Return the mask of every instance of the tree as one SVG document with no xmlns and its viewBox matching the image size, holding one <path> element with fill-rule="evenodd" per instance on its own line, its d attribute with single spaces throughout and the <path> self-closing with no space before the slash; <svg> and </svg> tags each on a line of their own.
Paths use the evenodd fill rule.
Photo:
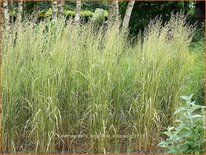
<svg viewBox="0 0 206 155">
<path fill-rule="evenodd" d="M 128 28 L 131 15 L 135 1 L 136 0 L 131 0 L 128 4 L 125 15 L 123 20 L 123 24 L 122 25 L 123 29 L 127 29 Z"/>
<path fill-rule="evenodd" d="M 18 5 L 17 18 L 17 22 L 21 22 L 22 20 L 23 4 L 23 0 L 19 0 L 21 1 L 18 1 Z"/>
<path fill-rule="evenodd" d="M 57 10 L 58 12 L 57 1 L 55 0 L 53 0 L 52 7 L 52 19 L 53 21 L 57 21 Z"/>
<path fill-rule="evenodd" d="M 81 5 L 81 1 L 79 0 L 77 0 L 76 4 L 75 17 L 75 22 L 79 22 L 80 21 L 80 17 Z"/>
<path fill-rule="evenodd" d="M 64 17 L 64 8 L 65 0 L 61 0 L 60 5 L 60 13 L 61 17 Z"/>
<path fill-rule="evenodd" d="M 115 16 L 117 22 L 119 19 L 119 1 L 117 0 L 113 3 L 115 3 Z"/>
<path fill-rule="evenodd" d="M 114 21 L 118 21 L 119 19 L 119 1 L 117 0 L 113 1 L 112 1 L 109 6 L 109 10 L 108 13 L 109 11 L 108 17 L 108 21 L 109 23 L 113 23 Z"/>
<path fill-rule="evenodd" d="M 3 1 L 3 8 L 4 22 L 4 27 L 5 31 L 9 33 L 10 31 L 10 17 L 9 12 L 8 1 Z"/>
</svg>

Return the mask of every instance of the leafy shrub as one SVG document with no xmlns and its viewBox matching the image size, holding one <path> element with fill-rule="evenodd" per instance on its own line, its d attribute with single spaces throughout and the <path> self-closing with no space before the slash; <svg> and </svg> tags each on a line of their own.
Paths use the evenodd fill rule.
<svg viewBox="0 0 206 155">
<path fill-rule="evenodd" d="M 16 14 L 17 13 L 13 10 L 9 12 L 10 16 L 15 16 Z"/>
<path fill-rule="evenodd" d="M 104 17 L 108 17 L 108 11 L 107 10 L 103 10 L 104 14 Z"/>
<path fill-rule="evenodd" d="M 47 17 L 52 15 L 52 9 L 50 8 L 46 11 L 45 16 Z"/>
<path fill-rule="evenodd" d="M 95 11 L 95 12 L 92 17 L 92 21 L 93 21 L 99 24 L 103 23 L 103 21 L 104 21 L 106 16 L 108 15 L 106 11 L 105 13 L 105 10 L 97 8 Z"/>
<path fill-rule="evenodd" d="M 75 16 L 75 11 L 67 10 L 65 10 L 64 13 L 66 16 L 73 17 Z"/>
<path fill-rule="evenodd" d="M 87 10 L 82 10 L 80 13 L 81 17 L 86 18 L 84 19 L 88 19 L 92 17 L 93 22 L 94 21 L 98 21 L 96 22 L 101 23 L 104 21 L 105 17 L 109 16 L 108 15 L 108 12 L 106 10 L 100 9 L 96 9 L 95 13 L 91 11 Z M 45 10 L 47 9 L 39 11 L 38 16 L 44 18 L 44 17 L 48 17 L 52 16 L 52 10 L 50 7 L 49 9 Z M 65 10 L 64 13 L 65 16 L 68 17 L 74 17 L 75 15 L 75 11 L 69 10 Z"/>
<path fill-rule="evenodd" d="M 52 9 L 50 7 L 49 9 L 45 10 L 47 9 L 39 11 L 38 15 L 40 16 L 38 17 L 48 17 L 52 15 Z"/>
<path fill-rule="evenodd" d="M 93 12 L 92 11 L 84 10 L 85 11 L 81 11 L 80 14 L 82 17 L 92 17 Z M 73 17 L 75 16 L 75 11 L 67 10 L 66 9 L 64 13 L 66 16 Z"/>
<path fill-rule="evenodd" d="M 80 14 L 81 16 L 86 17 L 92 17 L 93 13 L 92 11 L 84 10 L 85 11 L 81 11 Z"/>
<path fill-rule="evenodd" d="M 178 119 L 175 121 L 179 124 L 175 127 L 168 127 L 167 131 L 163 133 L 169 137 L 166 140 L 159 143 L 159 146 L 168 150 L 168 153 L 175 153 L 173 154 L 182 153 L 196 153 L 194 154 L 204 153 L 204 142 L 205 144 L 204 135 L 204 128 L 205 130 L 204 123 L 204 119 L 205 121 L 204 114 L 204 106 L 197 105 L 196 106 L 195 101 L 191 102 L 192 96 L 191 94 L 189 97 L 185 96 L 181 96 L 183 97 L 181 98 L 185 100 L 185 105 L 177 109 L 174 114 L 178 116 Z"/>
<path fill-rule="evenodd" d="M 38 16 L 40 17 L 44 17 L 46 12 L 46 10 L 41 10 L 40 12 L 39 10 Z"/>
<path fill-rule="evenodd" d="M 52 15 L 52 9 L 50 8 L 47 10 L 42 10 L 39 12 L 39 16 L 42 17 L 48 17 Z M 93 13 L 92 11 L 84 10 L 85 11 L 81 11 L 80 14 L 82 17 L 92 17 Z M 74 17 L 75 15 L 75 11 L 69 10 L 65 10 L 64 12 L 65 16 L 70 17 Z"/>
</svg>

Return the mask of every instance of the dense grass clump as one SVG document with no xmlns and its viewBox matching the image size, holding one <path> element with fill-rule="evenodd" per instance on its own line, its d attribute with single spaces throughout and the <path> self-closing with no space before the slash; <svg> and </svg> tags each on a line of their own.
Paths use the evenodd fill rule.
<svg viewBox="0 0 206 155">
<path fill-rule="evenodd" d="M 95 29 L 93 24 L 80 25 L 68 22 L 59 21 L 55 23 L 43 21 L 37 24 L 27 21 L 13 27 L 13 39 L 4 39 L 3 45 L 3 146 L 4 152 L 25 152 L 48 153 L 62 152 L 77 153 L 109 153 L 144 151 L 151 151 L 160 140 L 162 130 L 173 123 L 172 115 L 179 104 L 179 97 L 188 89 L 188 75 L 194 59 L 189 50 L 190 43 L 192 38 L 193 28 L 187 25 L 184 17 L 179 15 L 171 17 L 170 21 L 163 26 L 160 20 L 153 20 L 141 36 L 137 39 L 135 44 L 131 44 L 126 31 L 122 30 L 115 24 L 107 29 Z"/>
</svg>

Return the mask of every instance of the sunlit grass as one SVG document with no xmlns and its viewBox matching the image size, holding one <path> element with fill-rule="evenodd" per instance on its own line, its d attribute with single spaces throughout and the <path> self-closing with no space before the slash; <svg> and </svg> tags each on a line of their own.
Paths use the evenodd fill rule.
<svg viewBox="0 0 206 155">
<path fill-rule="evenodd" d="M 193 28 L 185 24 L 185 18 L 180 15 L 172 17 L 168 24 L 162 26 L 161 20 L 154 20 L 145 31 L 143 37 L 139 37 L 133 45 L 127 37 L 127 32 L 120 30 L 118 24 L 112 26 L 107 30 L 102 29 L 96 30 L 93 24 L 79 25 L 75 25 L 70 21 L 65 24 L 62 20 L 55 23 L 43 21 L 37 24 L 27 21 L 24 22 L 20 25 L 13 27 L 13 41 L 4 40 L 3 45 L 3 144 L 4 152 L 15 152 L 19 151 L 23 152 L 52 153 L 64 151 L 72 153 L 84 152 L 93 153 L 111 153 L 141 151 L 148 151 L 153 149 L 160 139 L 162 129 L 173 123 L 172 115 L 179 103 L 179 96 L 185 92 L 189 85 L 186 81 L 193 62 L 193 55 L 189 53 L 189 48 L 193 31 Z M 86 139 L 63 138 L 63 135 L 88 135 Z M 137 138 L 113 138 L 121 135 L 129 135 Z M 110 134 L 111 138 L 105 138 Z M 95 135 L 100 137 L 96 139 Z"/>
</svg>

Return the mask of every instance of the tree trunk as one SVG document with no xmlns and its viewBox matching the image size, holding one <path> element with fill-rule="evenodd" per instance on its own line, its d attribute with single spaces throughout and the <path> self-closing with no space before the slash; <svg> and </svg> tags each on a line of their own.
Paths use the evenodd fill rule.
<svg viewBox="0 0 206 155">
<path fill-rule="evenodd" d="M 123 24 L 122 25 L 123 29 L 128 29 L 129 25 L 129 23 L 131 15 L 135 1 L 136 0 L 131 0 L 128 4 L 126 12 L 123 20 Z"/>
<path fill-rule="evenodd" d="M 119 21 L 119 17 L 120 19 L 119 14 L 119 0 L 114 0 L 116 1 L 111 2 L 109 6 L 109 10 L 108 13 L 109 11 L 108 18 L 108 24 L 111 25 L 109 24 L 116 22 L 114 21 Z"/>
<path fill-rule="evenodd" d="M 55 0 L 53 0 L 52 7 L 52 19 L 53 21 L 57 21 L 57 11 L 58 13 L 57 1 Z"/>
<path fill-rule="evenodd" d="M 80 17 L 81 5 L 81 1 L 79 0 L 77 0 L 76 5 L 76 9 L 75 13 L 76 11 L 75 16 L 75 22 L 79 22 L 80 21 Z"/>
<path fill-rule="evenodd" d="M 115 13 L 116 21 L 119 21 L 119 1 L 117 0 L 113 3 L 115 3 Z"/>
<path fill-rule="evenodd" d="M 113 11 L 114 13 L 113 6 L 113 2 L 111 2 L 109 6 L 108 15 L 108 23 L 111 23 L 113 20 L 113 13 L 114 15 Z"/>
<path fill-rule="evenodd" d="M 23 4 L 23 1 L 22 0 L 18 2 L 18 6 L 17 17 L 17 22 L 21 22 L 22 20 Z"/>
<path fill-rule="evenodd" d="M 4 24 L 3 19 L 3 15 L 4 17 L 3 10 L 3 6 L 1 2 L 0 4 L 1 8 L 0 9 L 0 17 L 1 15 L 0 22 L 0 45 L 2 45 L 2 41 L 3 27 Z M 1 58 L 0 61 L 1 63 Z M 1 53 L 1 49 L 0 51 Z M 0 46 L 0 48 L 1 48 L 1 47 Z M 0 55 L 1 55 L 1 54 L 0 53 Z"/>
<path fill-rule="evenodd" d="M 117 0 L 113 1 L 112 1 L 109 6 L 109 10 L 108 13 L 109 11 L 108 16 L 108 23 L 110 26 L 111 23 L 115 23 L 114 22 L 119 20 L 119 1 Z"/>
<path fill-rule="evenodd" d="M 64 17 L 64 8 L 65 0 L 61 0 L 60 5 L 60 13 L 61 17 Z"/>
<path fill-rule="evenodd" d="M 10 17 L 9 12 L 8 1 L 3 1 L 3 6 L 4 20 L 4 30 L 8 33 L 10 33 Z"/>
</svg>

